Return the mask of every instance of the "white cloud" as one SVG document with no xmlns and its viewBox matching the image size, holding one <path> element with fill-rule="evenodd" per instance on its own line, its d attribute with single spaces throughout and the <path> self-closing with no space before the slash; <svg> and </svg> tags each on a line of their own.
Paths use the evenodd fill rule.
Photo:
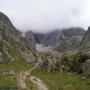
<svg viewBox="0 0 90 90">
<path fill-rule="evenodd" d="M 0 11 L 1 11 L 8 15 L 11 20 L 16 27 L 22 31 L 31 30 L 35 31 L 44 32 L 55 29 L 56 28 L 65 28 L 75 26 L 80 26 L 84 28 L 87 28 L 88 24 L 89 26 L 90 20 L 90 4 L 89 6 L 90 0 L 0 0 Z"/>
</svg>

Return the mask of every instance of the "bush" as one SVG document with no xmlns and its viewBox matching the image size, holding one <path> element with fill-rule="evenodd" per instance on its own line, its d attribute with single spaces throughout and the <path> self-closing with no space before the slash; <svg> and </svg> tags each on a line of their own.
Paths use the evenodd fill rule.
<svg viewBox="0 0 90 90">
<path fill-rule="evenodd" d="M 83 72 L 82 67 L 82 65 L 87 61 L 85 60 L 90 59 L 90 56 L 86 54 L 76 53 L 71 53 L 63 55 L 63 59 L 62 57 L 63 61 L 63 64 L 66 66 L 70 67 L 70 70 L 73 71 L 80 73 L 82 73 Z"/>
</svg>

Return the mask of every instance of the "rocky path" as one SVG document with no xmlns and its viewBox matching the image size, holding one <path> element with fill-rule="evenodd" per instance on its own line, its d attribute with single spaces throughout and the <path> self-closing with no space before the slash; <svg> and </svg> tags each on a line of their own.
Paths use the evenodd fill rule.
<svg viewBox="0 0 90 90">
<path fill-rule="evenodd" d="M 33 70 L 37 68 L 38 64 L 37 63 L 34 67 L 27 71 L 23 71 L 18 74 L 17 78 L 19 86 L 23 89 L 21 90 L 27 90 L 26 81 L 27 76 L 30 76 L 30 75 L 32 71 Z M 48 90 L 48 88 L 43 84 L 45 83 L 41 82 L 43 81 L 34 76 L 32 76 L 30 78 L 31 82 L 32 82 L 38 86 L 39 90 Z"/>
<path fill-rule="evenodd" d="M 21 90 L 27 90 L 26 87 L 27 89 L 26 83 L 26 79 L 28 75 L 30 75 L 29 71 L 23 71 L 18 74 L 18 78 L 17 78 L 19 86 L 23 89 Z"/>
<path fill-rule="evenodd" d="M 23 89 L 21 90 L 26 90 L 26 80 L 25 76 L 23 72 L 21 72 L 18 74 L 18 78 L 17 78 L 19 86 Z"/>
<path fill-rule="evenodd" d="M 48 90 L 48 89 L 43 82 L 43 81 L 34 76 L 31 76 L 30 79 L 32 82 L 38 86 L 39 90 Z"/>
</svg>

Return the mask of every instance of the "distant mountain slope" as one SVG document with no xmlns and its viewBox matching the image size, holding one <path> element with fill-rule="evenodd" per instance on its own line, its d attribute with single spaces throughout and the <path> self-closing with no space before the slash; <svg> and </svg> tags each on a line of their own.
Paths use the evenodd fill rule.
<svg viewBox="0 0 90 90">
<path fill-rule="evenodd" d="M 34 33 L 31 31 L 29 31 L 25 33 L 25 39 L 32 44 L 33 47 L 37 42 L 35 38 Z"/>
<path fill-rule="evenodd" d="M 90 53 L 90 27 L 89 27 L 82 40 L 81 45 L 81 49 L 80 47 L 81 51 L 81 52 L 88 53 Z"/>
<path fill-rule="evenodd" d="M 46 47 L 49 47 L 47 46 L 55 48 L 57 51 L 63 52 L 76 49 L 78 48 L 83 37 L 85 33 L 85 30 L 83 28 L 77 27 L 73 27 L 73 28 L 58 30 L 56 30 L 52 32 L 45 34 L 39 34 L 33 33 L 34 41 L 37 43 L 41 44 Z M 26 32 L 26 38 L 28 36 L 29 37 L 33 37 L 30 35 L 29 34 L 30 31 L 29 30 L 27 34 Z M 29 39 L 28 40 L 29 42 Z M 33 42 L 33 39 L 32 40 Z"/>
<path fill-rule="evenodd" d="M 64 37 L 61 41 L 56 48 L 56 50 L 61 51 L 59 52 L 64 52 L 68 51 L 77 50 L 79 48 L 81 41 L 84 36 L 85 32 L 85 30 L 81 28 L 69 28 L 71 29 L 64 30 L 62 31 L 64 35 Z"/>
<path fill-rule="evenodd" d="M 70 37 L 77 36 L 81 36 L 85 34 L 85 30 L 83 28 L 79 27 L 73 27 L 71 28 L 62 30 L 62 32 L 63 32 L 65 36 Z"/>
</svg>

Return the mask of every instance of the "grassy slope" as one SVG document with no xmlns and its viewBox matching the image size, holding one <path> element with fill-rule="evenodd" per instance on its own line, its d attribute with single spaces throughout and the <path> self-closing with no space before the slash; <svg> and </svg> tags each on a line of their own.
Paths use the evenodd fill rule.
<svg viewBox="0 0 90 90">
<path fill-rule="evenodd" d="M 17 84 L 17 82 L 16 77 L 18 72 L 25 70 L 29 70 L 31 68 L 30 64 L 27 63 L 20 55 L 18 51 L 18 49 L 13 46 L 13 48 L 10 44 L 10 46 L 7 46 L 9 50 L 8 50 L 11 55 L 15 60 L 14 62 L 10 63 L 7 64 L 7 63 L 0 63 L 0 87 L 14 87 L 18 86 L 19 88 L 19 90 L 20 90 L 20 88 Z M 8 75 L 10 74 L 6 72 L 10 72 L 8 71 L 12 71 L 16 72 L 16 75 Z M 3 57 L 5 58 L 5 62 L 7 61 L 7 57 Z M 33 85 L 32 83 L 31 88 Z M 5 75 L 3 75 L 4 72 Z"/>
<path fill-rule="evenodd" d="M 10 64 L 0 64 L 0 71 L 5 70 L 5 71 L 7 70 L 11 70 L 18 71 L 22 70 L 26 69 L 24 70 L 29 69 L 30 69 L 31 66 L 28 64 L 23 60 L 16 60 L 16 61 Z"/>
<path fill-rule="evenodd" d="M 43 71 L 37 70 L 35 70 L 35 72 L 34 70 L 32 74 L 38 77 L 44 81 L 45 81 L 46 85 L 48 86 L 49 90 L 90 90 L 90 79 L 82 79 L 82 76 L 75 73 L 61 72 L 63 73 L 57 72 L 48 73 Z"/>
<path fill-rule="evenodd" d="M 38 90 L 38 87 L 30 81 L 30 77 L 28 77 L 26 81 L 27 85 L 27 90 Z"/>
<path fill-rule="evenodd" d="M 29 70 L 31 68 L 30 64 L 26 63 L 23 59 L 18 59 L 20 60 L 17 60 L 14 62 L 10 64 L 0 64 L 0 88 L 5 87 L 10 87 L 8 88 L 17 87 L 20 89 L 18 90 L 23 90 L 20 88 L 21 87 L 17 85 L 17 81 L 16 78 L 17 74 L 15 75 L 11 75 L 8 73 L 6 72 L 11 71 L 15 71 L 17 73 L 24 70 Z M 31 82 L 29 80 L 29 76 L 27 80 L 26 79 L 27 86 L 27 90 L 38 90 L 36 85 L 35 85 Z M 3 75 L 4 72 L 5 75 Z"/>
<path fill-rule="evenodd" d="M 90 79 L 82 79 L 82 76 L 75 73 L 61 72 L 63 73 L 58 72 L 54 72 L 50 73 L 39 70 L 35 70 L 31 73 L 35 76 L 36 76 L 44 81 L 49 89 L 50 90 L 89 90 L 90 88 Z M 24 69 L 30 69 L 30 64 L 29 66 L 26 62 L 22 61 L 16 61 L 16 62 L 12 64 L 8 64 L 8 65 L 6 64 L 2 65 L 4 64 L 0 64 L 0 70 L 6 71 L 9 70 L 13 70 L 20 71 Z M 0 72 L 0 87 L 4 87 L 2 86 L 9 87 L 13 87 L 14 85 L 14 88 L 17 84 L 16 83 L 16 79 L 15 75 L 6 75 L 2 76 Z M 27 84 L 28 90 L 30 89 L 31 90 L 38 90 L 36 85 L 35 85 L 27 79 Z"/>
<path fill-rule="evenodd" d="M 10 74 L 6 72 L 11 71 L 15 71 L 17 73 L 23 70 L 29 70 L 31 66 L 25 62 L 26 61 L 19 59 L 21 60 L 17 60 L 11 64 L 0 64 L 0 88 L 3 87 L 16 87 L 17 86 L 16 75 L 8 75 Z M 5 75 L 2 74 L 4 73 Z M 5 74 L 5 73 L 6 73 L 7 74 Z"/>
<path fill-rule="evenodd" d="M 0 87 L 16 87 L 17 86 L 16 79 L 15 75 L 3 75 L 5 76 L 0 75 Z"/>
</svg>

